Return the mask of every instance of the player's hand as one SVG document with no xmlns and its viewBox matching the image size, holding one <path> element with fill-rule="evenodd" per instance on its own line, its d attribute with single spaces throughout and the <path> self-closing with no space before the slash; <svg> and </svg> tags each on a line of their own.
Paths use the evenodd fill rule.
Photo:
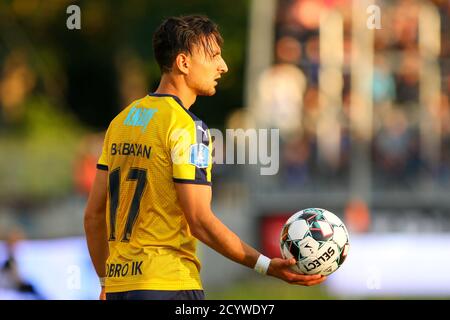
<svg viewBox="0 0 450 320">
<path fill-rule="evenodd" d="M 274 277 L 278 278 L 292 284 L 307 286 L 311 286 L 319 284 L 326 280 L 326 276 L 320 275 L 309 275 L 301 274 L 294 272 L 291 268 L 296 262 L 294 258 L 290 259 L 273 258 L 270 263 L 267 274 Z"/>
<path fill-rule="evenodd" d="M 106 300 L 106 296 L 105 287 L 102 286 L 101 288 L 101 292 L 99 298 L 99 300 Z"/>
</svg>

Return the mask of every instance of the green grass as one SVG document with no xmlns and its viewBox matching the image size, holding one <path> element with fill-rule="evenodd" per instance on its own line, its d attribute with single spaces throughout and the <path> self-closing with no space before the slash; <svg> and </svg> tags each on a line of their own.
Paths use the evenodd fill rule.
<svg viewBox="0 0 450 320">
<path fill-rule="evenodd" d="M 291 285 L 271 277 L 263 277 L 256 274 L 248 278 L 241 279 L 225 287 L 213 286 L 205 286 L 206 299 L 209 300 L 341 300 L 345 299 L 354 300 L 361 300 L 365 299 L 370 300 L 450 300 L 450 297 L 410 296 L 384 296 L 380 297 L 376 296 L 365 297 L 347 296 L 335 296 L 328 292 L 326 283 L 317 286 L 307 287 L 295 285 Z"/>
<path fill-rule="evenodd" d="M 243 279 L 225 287 L 205 287 L 206 298 L 209 300 L 229 300 L 233 299 L 242 300 L 308 300 L 315 299 L 319 300 L 338 299 L 327 293 L 326 286 L 322 284 L 317 286 L 310 287 L 306 287 L 295 285 L 291 285 L 274 278 L 255 275 L 256 276 L 248 279 Z"/>
</svg>

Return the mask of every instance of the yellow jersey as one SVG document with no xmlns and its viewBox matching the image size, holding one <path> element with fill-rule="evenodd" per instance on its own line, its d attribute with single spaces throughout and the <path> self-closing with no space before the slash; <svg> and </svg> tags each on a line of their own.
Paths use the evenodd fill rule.
<svg viewBox="0 0 450 320">
<path fill-rule="evenodd" d="M 108 171 L 108 193 L 106 218 L 109 243 L 109 256 L 106 267 L 106 292 L 119 292 L 135 290 L 194 290 L 203 289 L 199 274 L 201 265 L 196 255 L 196 240 L 192 235 L 176 194 L 174 183 L 211 184 L 212 149 L 210 131 L 203 122 L 183 106 L 179 98 L 171 95 L 149 94 L 144 98 L 134 101 L 111 121 L 105 136 L 102 154 L 96 168 Z"/>
</svg>

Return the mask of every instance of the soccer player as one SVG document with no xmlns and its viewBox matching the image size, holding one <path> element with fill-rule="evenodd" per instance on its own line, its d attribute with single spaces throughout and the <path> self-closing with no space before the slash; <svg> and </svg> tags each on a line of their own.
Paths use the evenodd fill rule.
<svg viewBox="0 0 450 320">
<path fill-rule="evenodd" d="M 285 260 L 278 258 L 269 259 L 244 242 L 215 216 L 211 209 L 211 181 L 212 149 L 210 134 L 206 125 L 189 110 L 198 95 L 211 96 L 216 93 L 217 80 L 229 70 L 221 55 L 222 39 L 215 24 L 205 16 L 168 17 L 159 27 L 153 37 L 154 54 L 162 73 L 159 86 L 155 92 L 133 102 L 112 120 L 106 133 L 102 154 L 98 162 L 95 181 L 89 197 L 85 213 L 85 226 L 88 248 L 102 287 L 100 299 L 205 299 L 199 274 L 200 263 L 196 255 L 196 238 L 226 257 L 243 265 L 293 284 L 310 286 L 323 282 L 326 277 L 318 275 L 301 275 L 290 270 L 296 259 Z"/>
</svg>

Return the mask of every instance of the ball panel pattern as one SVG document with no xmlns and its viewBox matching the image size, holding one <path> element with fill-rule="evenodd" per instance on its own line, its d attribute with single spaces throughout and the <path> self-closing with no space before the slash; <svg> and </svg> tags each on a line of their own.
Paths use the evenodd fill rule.
<svg viewBox="0 0 450 320">
<path fill-rule="evenodd" d="M 328 275 L 334 272 L 340 267 L 347 257 L 349 246 L 349 239 L 347 230 L 341 220 L 332 213 L 326 210 L 318 208 L 309 208 L 295 213 L 287 220 L 280 233 L 280 250 L 284 258 L 296 258 L 297 264 L 292 268 L 296 271 L 306 274 L 321 274 Z"/>
</svg>

